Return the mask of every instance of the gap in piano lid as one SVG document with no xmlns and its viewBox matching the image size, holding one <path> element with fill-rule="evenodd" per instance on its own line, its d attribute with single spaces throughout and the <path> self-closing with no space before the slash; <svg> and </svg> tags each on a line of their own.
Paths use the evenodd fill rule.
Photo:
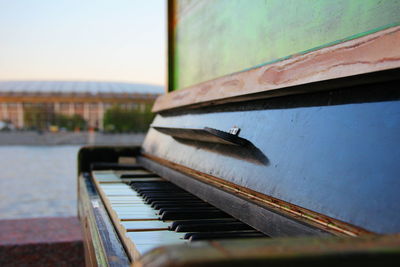
<svg viewBox="0 0 400 267">
<path fill-rule="evenodd" d="M 234 158 L 250 162 L 258 165 L 262 165 L 269 166 L 270 162 L 267 156 L 258 148 L 251 144 L 243 147 L 241 146 L 232 146 L 223 144 L 215 143 L 210 143 L 185 139 L 178 138 L 174 137 L 174 139 L 180 143 L 202 149 Z"/>
<path fill-rule="evenodd" d="M 241 100 L 239 105 L 236 103 L 225 103 L 217 105 L 209 105 L 196 108 L 168 110 L 158 113 L 163 117 L 172 117 L 184 114 L 197 114 L 244 111 L 250 111 L 270 109 L 283 109 L 307 107 L 314 107 L 350 104 L 373 102 L 391 101 L 400 99 L 400 91 L 397 89 L 400 77 L 400 69 L 394 69 L 370 73 L 357 75 L 353 77 L 338 79 L 334 82 L 330 81 L 325 81 L 307 84 L 300 86 L 308 89 L 313 85 L 327 89 L 331 86 L 341 84 L 345 80 L 351 81 L 351 84 L 346 86 L 340 86 L 339 88 L 330 90 L 328 95 L 326 91 L 313 91 L 307 90 L 307 97 L 303 94 L 296 94 L 288 96 L 284 95 L 271 98 L 262 98 L 263 93 L 254 94 L 260 97 L 250 100 Z M 358 82 L 363 83 L 359 85 L 352 85 Z"/>
<path fill-rule="evenodd" d="M 170 136 L 180 143 L 209 151 L 242 160 L 245 160 L 258 165 L 269 165 L 269 160 L 265 154 L 248 140 L 240 137 L 237 135 L 211 128 L 205 127 L 202 129 L 182 128 L 155 126 L 150 126 L 163 134 L 171 135 Z"/>
</svg>

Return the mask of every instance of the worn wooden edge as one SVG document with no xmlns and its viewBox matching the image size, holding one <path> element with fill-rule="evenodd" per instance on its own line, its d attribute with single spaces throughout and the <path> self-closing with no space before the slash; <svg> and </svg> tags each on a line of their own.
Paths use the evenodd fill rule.
<svg viewBox="0 0 400 267">
<path fill-rule="evenodd" d="M 97 266 L 106 264 L 106 258 L 103 245 L 96 225 L 96 221 L 91 207 L 91 203 L 84 179 L 84 178 L 81 174 L 78 178 L 78 215 L 80 219 L 82 227 L 82 231 L 84 236 L 85 262 L 86 266 Z"/>
<path fill-rule="evenodd" d="M 115 211 L 112 208 L 112 206 L 108 198 L 105 193 L 100 186 L 100 184 L 94 176 L 92 171 L 92 176 L 94 184 L 107 211 L 111 219 L 122 244 L 124 247 L 131 261 L 134 261 L 140 258 L 141 254 L 140 253 L 136 248 L 135 244 L 131 241 L 131 239 L 126 236 L 126 230 L 120 222 L 119 218 Z"/>
<path fill-rule="evenodd" d="M 397 266 L 400 256 L 400 234 L 393 235 L 368 235 L 356 238 L 352 237 L 333 237 L 323 238 L 307 237 L 241 240 L 222 241 L 200 242 L 193 244 L 160 247 L 152 250 L 145 254 L 140 261 L 133 263 L 133 267 L 150 266 L 269 266 L 342 266 L 341 263 L 351 267 L 363 263 L 369 266 L 376 265 Z"/>
<path fill-rule="evenodd" d="M 300 221 L 336 235 L 353 236 L 358 236 L 372 233 L 370 231 L 324 215 L 290 203 L 255 191 L 235 184 L 222 179 L 190 168 L 156 156 L 147 153 L 143 153 L 142 156 L 153 161 L 170 168 L 186 174 L 194 178 L 203 182 L 214 186 L 235 195 L 237 195 L 249 201 L 286 215 Z"/>
<path fill-rule="evenodd" d="M 84 173 L 80 178 L 80 183 L 82 186 L 82 193 L 80 196 L 80 201 L 79 205 L 86 208 L 91 215 L 90 217 L 81 217 L 82 227 L 84 227 L 89 235 L 87 241 L 88 246 L 93 246 L 91 257 L 93 260 L 94 264 L 89 266 L 109 266 L 116 267 L 129 265 L 131 261 L 128 256 L 125 249 L 121 243 L 120 239 L 96 189 L 89 174 L 90 173 Z"/>
<path fill-rule="evenodd" d="M 273 97 L 292 94 L 298 94 L 312 91 L 331 90 L 332 86 L 301 87 L 300 85 L 359 75 L 369 73 L 398 68 L 400 67 L 400 26 L 396 26 L 359 38 L 306 53 L 295 55 L 288 59 L 241 72 L 228 75 L 184 89 L 172 92 L 158 97 L 153 107 L 153 112 L 158 112 L 185 107 L 194 107 L 224 103 Z M 257 94 L 262 92 L 267 94 Z"/>
<path fill-rule="evenodd" d="M 175 37 L 176 33 L 175 31 L 177 19 L 176 12 L 176 4 L 174 0 L 167 0 L 167 36 L 167 70 L 168 68 L 167 77 L 167 85 L 165 88 L 165 92 L 167 93 L 172 90 L 173 87 L 174 89 L 174 69 L 175 47 Z"/>
</svg>

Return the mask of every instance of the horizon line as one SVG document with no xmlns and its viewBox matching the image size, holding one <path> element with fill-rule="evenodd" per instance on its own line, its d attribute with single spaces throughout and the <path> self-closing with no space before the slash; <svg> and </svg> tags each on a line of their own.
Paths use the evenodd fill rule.
<svg viewBox="0 0 400 267">
<path fill-rule="evenodd" d="M 122 80 L 116 81 L 118 80 L 98 80 L 92 79 L 94 80 L 86 79 L 67 80 L 63 79 L 12 79 L 1 79 L 0 77 L 0 82 L 90 82 L 95 83 L 93 82 L 104 83 L 111 83 L 132 84 L 146 85 L 164 87 L 167 85 L 153 83 L 137 82 Z"/>
</svg>

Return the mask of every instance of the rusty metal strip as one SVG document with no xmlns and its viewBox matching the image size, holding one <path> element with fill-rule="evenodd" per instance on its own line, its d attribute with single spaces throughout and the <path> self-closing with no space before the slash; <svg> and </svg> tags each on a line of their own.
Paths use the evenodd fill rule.
<svg viewBox="0 0 400 267">
<path fill-rule="evenodd" d="M 158 163 L 175 170 L 186 174 L 196 179 L 224 190 L 233 194 L 239 195 L 244 198 L 259 205 L 278 211 L 296 219 L 330 232 L 336 235 L 354 236 L 358 236 L 366 234 L 371 234 L 371 232 L 362 228 L 338 220 L 290 203 L 252 190 L 232 183 L 216 177 L 195 170 L 150 154 L 143 153 L 143 156 Z"/>
</svg>

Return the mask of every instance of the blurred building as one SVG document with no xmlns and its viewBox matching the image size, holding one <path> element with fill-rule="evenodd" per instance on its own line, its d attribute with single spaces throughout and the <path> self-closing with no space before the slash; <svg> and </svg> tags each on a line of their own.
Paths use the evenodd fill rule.
<svg viewBox="0 0 400 267">
<path fill-rule="evenodd" d="M 86 122 L 89 128 L 97 128 L 102 130 L 103 124 L 103 117 L 106 110 L 115 105 L 128 109 L 143 109 L 152 105 L 156 97 L 163 92 L 163 88 L 160 86 L 141 84 L 123 83 L 107 82 L 64 82 L 42 81 L 4 81 L 0 83 L 0 121 L 6 122 L 10 123 L 19 129 L 27 128 L 27 118 L 33 117 L 33 113 L 41 115 L 34 118 L 38 118 L 45 124 L 50 124 L 57 116 L 62 115 L 71 117 L 77 115 L 83 118 Z M 47 128 L 51 125 L 45 125 Z"/>
</svg>

